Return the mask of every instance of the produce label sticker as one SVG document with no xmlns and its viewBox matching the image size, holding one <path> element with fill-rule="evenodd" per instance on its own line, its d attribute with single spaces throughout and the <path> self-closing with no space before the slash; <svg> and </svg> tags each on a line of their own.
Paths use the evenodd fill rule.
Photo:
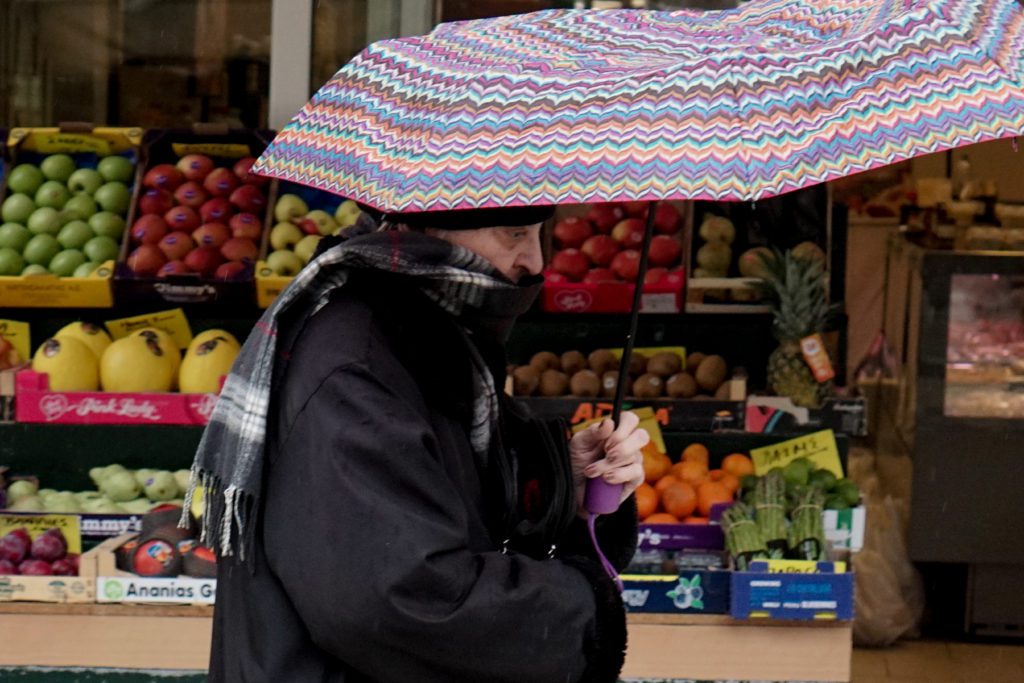
<svg viewBox="0 0 1024 683">
<path fill-rule="evenodd" d="M 33 540 L 51 528 L 59 528 L 67 543 L 67 553 L 80 554 L 82 549 L 79 519 L 78 515 L 52 514 L 2 514 L 0 518 L 0 538 L 16 529 L 25 529 Z"/>
<path fill-rule="evenodd" d="M 179 157 L 191 154 L 201 154 L 213 157 L 239 158 L 252 156 L 249 145 L 243 144 L 213 143 L 197 143 L 193 144 L 183 143 L 173 143 L 172 147 L 174 151 Z"/>
<path fill-rule="evenodd" d="M 29 323 L 11 320 L 0 319 L 0 336 L 7 340 L 13 347 L 17 353 L 21 361 L 28 362 L 31 357 L 30 328 Z"/>
<path fill-rule="evenodd" d="M 833 430 L 824 430 L 768 446 L 750 450 L 756 475 L 763 475 L 773 468 L 783 468 L 797 458 L 806 458 L 817 468 L 825 469 L 831 472 L 838 478 L 844 478 L 844 475 Z"/>
<path fill-rule="evenodd" d="M 178 308 L 159 312 L 108 321 L 105 324 L 111 335 L 115 339 L 123 338 L 138 330 L 149 327 L 155 327 L 168 333 L 179 348 L 183 350 L 187 348 L 193 337 L 189 323 L 182 309 Z"/>
<path fill-rule="evenodd" d="M 823 383 L 834 378 L 835 374 L 820 334 L 814 334 L 800 340 L 800 347 L 805 361 L 812 371 L 817 382 Z"/>
<path fill-rule="evenodd" d="M 56 132 L 58 133 L 38 133 L 28 138 L 25 144 L 25 149 L 33 149 L 43 154 L 89 152 L 102 156 L 107 156 L 111 154 L 111 146 L 109 142 L 92 135 Z"/>
</svg>

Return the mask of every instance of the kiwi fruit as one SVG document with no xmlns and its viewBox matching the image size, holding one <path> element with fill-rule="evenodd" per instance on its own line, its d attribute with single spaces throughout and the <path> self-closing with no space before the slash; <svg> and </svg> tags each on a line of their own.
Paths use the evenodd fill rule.
<svg viewBox="0 0 1024 683">
<path fill-rule="evenodd" d="M 706 356 L 705 354 L 698 352 L 693 352 L 695 353 L 688 354 L 686 358 L 686 370 L 690 375 L 695 375 L 697 369 Z"/>
<path fill-rule="evenodd" d="M 681 371 L 682 367 L 682 358 L 673 352 L 660 352 L 651 357 L 646 367 L 646 372 L 664 378 L 672 376 Z"/>
<path fill-rule="evenodd" d="M 580 351 L 572 350 L 562 354 L 560 361 L 561 370 L 571 377 L 583 370 L 587 369 L 587 361 L 585 357 Z"/>
<path fill-rule="evenodd" d="M 569 386 L 569 379 L 567 375 L 559 370 L 549 369 L 543 372 L 540 377 L 540 392 L 543 396 L 552 397 L 563 396 L 567 393 Z"/>
<path fill-rule="evenodd" d="M 731 393 L 730 390 L 730 381 L 723 381 L 714 394 L 714 399 L 724 401 L 730 400 Z"/>
<path fill-rule="evenodd" d="M 535 354 L 531 359 L 529 364 L 542 373 L 546 370 L 550 369 L 559 370 L 561 367 L 561 361 L 557 355 L 549 351 L 542 351 Z"/>
<path fill-rule="evenodd" d="M 697 369 L 694 375 L 698 385 L 704 390 L 710 392 L 715 392 L 725 379 L 727 371 L 727 366 L 725 361 L 721 356 L 713 355 L 703 359 Z"/>
<path fill-rule="evenodd" d="M 633 352 L 630 357 L 629 373 L 631 377 L 638 377 L 648 371 L 647 368 L 649 361 L 646 355 L 638 352 Z"/>
<path fill-rule="evenodd" d="M 513 393 L 517 396 L 529 396 L 534 394 L 538 389 L 540 382 L 540 373 L 537 368 L 531 365 L 517 367 L 512 373 L 513 381 Z"/>
<path fill-rule="evenodd" d="M 608 349 L 600 349 L 592 352 L 588 357 L 589 368 L 599 375 L 603 375 L 610 370 L 617 370 L 619 366 L 619 361 Z"/>
<path fill-rule="evenodd" d="M 660 377 L 651 373 L 647 373 L 638 378 L 633 385 L 633 395 L 639 398 L 655 398 L 663 396 L 665 385 L 664 380 Z"/>
<path fill-rule="evenodd" d="M 698 391 L 698 387 L 694 378 L 689 373 L 681 372 L 673 375 L 666 381 L 666 391 L 668 395 L 673 398 L 691 398 L 696 395 Z"/>
<path fill-rule="evenodd" d="M 570 391 L 573 396 L 580 397 L 596 397 L 601 394 L 602 386 L 601 378 L 597 374 L 590 370 L 581 370 L 572 375 L 570 382 Z"/>
<path fill-rule="evenodd" d="M 618 376 L 619 374 L 617 370 L 609 370 L 604 373 L 602 377 L 602 387 L 601 396 L 607 398 L 614 398 L 618 384 Z M 625 394 L 627 396 L 631 394 L 630 385 L 627 384 Z M 629 377 L 626 382 L 629 383 Z"/>
</svg>

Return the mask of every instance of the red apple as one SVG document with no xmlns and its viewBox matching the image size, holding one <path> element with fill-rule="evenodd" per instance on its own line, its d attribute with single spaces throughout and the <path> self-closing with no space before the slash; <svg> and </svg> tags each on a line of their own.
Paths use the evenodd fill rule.
<svg viewBox="0 0 1024 683">
<path fill-rule="evenodd" d="M 554 227 L 553 234 L 557 246 L 561 248 L 580 248 L 583 244 L 593 233 L 593 228 L 588 221 L 580 217 L 571 217 L 559 221 Z"/>
<path fill-rule="evenodd" d="M 679 245 L 673 237 L 661 234 L 653 236 L 651 242 L 649 250 L 649 261 L 652 266 L 659 267 L 666 267 L 675 264 L 679 258 L 681 253 L 681 249 Z"/>
<path fill-rule="evenodd" d="M 214 169 L 214 162 L 209 157 L 199 154 L 189 154 L 179 159 L 176 165 L 177 168 L 187 180 L 197 181 L 201 182 Z"/>
<path fill-rule="evenodd" d="M 623 210 L 628 217 L 642 218 L 646 217 L 650 202 L 648 201 L 631 201 L 629 202 L 622 202 L 620 205 Z"/>
<path fill-rule="evenodd" d="M 664 202 L 659 202 L 655 210 L 654 225 L 654 229 L 656 233 L 669 235 L 677 231 L 679 227 L 680 215 L 677 209 L 671 204 Z"/>
<path fill-rule="evenodd" d="M 51 564 L 46 561 L 35 559 L 29 559 L 22 562 L 18 565 L 18 571 L 21 575 L 28 576 L 47 576 L 53 574 Z"/>
<path fill-rule="evenodd" d="M 611 269 L 600 267 L 591 269 L 583 278 L 583 282 L 595 283 L 610 282 L 615 282 L 619 280 L 616 275 Z"/>
<path fill-rule="evenodd" d="M 77 575 L 77 571 L 66 558 L 56 560 L 52 563 L 51 567 L 53 575 L 64 576 L 72 576 Z"/>
<path fill-rule="evenodd" d="M 552 266 L 555 271 L 562 274 L 571 281 L 577 282 L 581 280 L 590 268 L 590 263 L 586 255 L 577 249 L 570 248 L 559 251 L 555 254 L 552 260 Z"/>
<path fill-rule="evenodd" d="M 135 574 L 142 576 L 177 576 L 181 568 L 181 558 L 175 547 L 168 541 L 161 539 L 150 539 L 137 546 L 132 555 L 132 568 Z"/>
<path fill-rule="evenodd" d="M 199 209 L 199 214 L 203 223 L 217 222 L 222 223 L 226 223 L 233 215 L 234 209 L 228 200 L 222 197 L 216 197 L 205 201 Z"/>
<path fill-rule="evenodd" d="M 232 236 L 230 230 L 224 225 L 220 223 L 208 223 L 201 226 L 192 232 L 192 237 L 195 241 L 197 246 L 219 248 L 229 240 Z"/>
<path fill-rule="evenodd" d="M 133 225 L 131 229 L 131 238 L 135 243 L 154 244 L 158 243 L 168 232 L 168 226 L 161 216 L 154 214 L 148 214 L 140 217 Z"/>
<path fill-rule="evenodd" d="M 307 218 L 302 218 L 297 220 L 293 221 L 302 231 L 304 234 L 311 235 L 320 235 L 318 224 L 314 220 Z"/>
<path fill-rule="evenodd" d="M 224 261 L 218 249 L 211 247 L 199 247 L 190 252 L 184 259 L 184 263 L 192 270 L 208 278 Z"/>
<path fill-rule="evenodd" d="M 608 266 L 614 257 L 620 250 L 620 246 L 618 242 L 608 235 L 600 234 L 591 237 L 585 241 L 582 247 L 582 251 L 591 261 L 594 265 L 601 266 Z"/>
<path fill-rule="evenodd" d="M 164 214 L 174 206 L 172 195 L 168 191 L 157 188 L 151 188 L 142 194 L 139 200 L 139 208 L 142 214 Z"/>
<path fill-rule="evenodd" d="M 188 233 L 181 231 L 175 231 L 167 234 L 160 240 L 158 246 L 167 258 L 171 261 L 180 261 L 190 251 L 196 246 L 192 238 Z"/>
<path fill-rule="evenodd" d="M 234 237 L 245 237 L 254 240 L 259 240 L 262 232 L 262 226 L 258 217 L 253 214 L 244 212 L 233 215 L 228 224 L 228 225 Z"/>
<path fill-rule="evenodd" d="M 227 168 L 216 168 L 209 173 L 203 180 L 203 186 L 210 195 L 217 197 L 227 197 L 238 187 L 240 182 L 236 176 Z"/>
<path fill-rule="evenodd" d="M 143 185 L 148 188 L 158 188 L 171 192 L 184 182 L 184 176 L 174 165 L 168 164 L 160 164 L 151 168 L 145 175 L 143 179 Z"/>
<path fill-rule="evenodd" d="M 667 283 L 671 284 L 678 287 L 682 286 L 685 280 L 685 272 L 682 266 L 675 268 L 668 271 L 666 278 Z"/>
<path fill-rule="evenodd" d="M 627 249 L 635 249 L 642 246 L 645 228 L 644 221 L 638 218 L 627 218 L 615 225 L 610 235 Z"/>
<path fill-rule="evenodd" d="M 259 187 L 251 184 L 244 184 L 230 193 L 229 201 L 241 211 L 254 214 L 261 214 L 266 207 L 267 199 Z"/>
<path fill-rule="evenodd" d="M 635 281 L 638 273 L 640 257 L 640 251 L 633 249 L 629 249 L 620 252 L 615 256 L 611 264 L 611 269 L 622 279 L 631 282 Z"/>
<path fill-rule="evenodd" d="M 592 205 L 584 216 L 594 227 L 597 232 L 604 234 L 610 233 L 615 225 L 625 217 L 625 213 L 619 205 L 611 203 L 603 203 Z"/>
<path fill-rule="evenodd" d="M 258 258 L 259 250 L 255 243 L 250 239 L 239 237 L 232 237 L 222 244 L 220 248 L 221 253 L 224 258 L 230 261 L 248 261 L 253 262 Z"/>
<path fill-rule="evenodd" d="M 181 205 L 187 206 L 193 209 L 199 209 L 207 200 L 207 194 L 202 185 L 195 181 L 188 181 L 177 188 L 174 193 L 174 199 Z"/>
<path fill-rule="evenodd" d="M 136 275 L 143 276 L 154 276 L 167 260 L 164 254 L 156 245 L 150 244 L 143 244 L 135 249 L 129 256 L 127 260 L 127 265 Z"/>
<path fill-rule="evenodd" d="M 265 185 L 269 182 L 269 178 L 251 173 L 251 167 L 256 163 L 256 158 L 250 156 L 239 159 L 233 166 L 232 171 L 243 183 L 247 183 L 259 186 Z"/>
<path fill-rule="evenodd" d="M 549 270 L 544 273 L 545 282 L 555 284 L 566 283 L 570 281 L 567 277 L 562 274 L 551 270 Z"/>
<path fill-rule="evenodd" d="M 166 277 L 172 275 L 178 275 L 187 274 L 191 272 L 182 260 L 173 260 L 167 262 L 158 270 L 157 275 L 159 277 Z"/>
<path fill-rule="evenodd" d="M 185 206 L 177 206 L 172 208 L 164 214 L 164 219 L 171 230 L 180 230 L 190 232 L 200 226 L 200 219 L 198 215 L 192 208 Z"/>
<path fill-rule="evenodd" d="M 245 271 L 246 267 L 244 263 L 237 261 L 231 261 L 221 264 L 214 272 L 214 278 L 220 280 L 229 280 L 235 278 L 241 273 Z"/>
<path fill-rule="evenodd" d="M 649 269 L 645 274 L 644 281 L 644 285 L 652 284 L 656 284 L 660 283 L 667 278 L 668 272 L 666 268 L 659 267 Z"/>
</svg>

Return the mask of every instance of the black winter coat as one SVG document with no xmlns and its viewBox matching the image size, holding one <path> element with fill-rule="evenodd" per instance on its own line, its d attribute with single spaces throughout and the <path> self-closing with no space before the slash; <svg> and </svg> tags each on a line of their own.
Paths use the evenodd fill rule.
<svg viewBox="0 0 1024 683">
<path fill-rule="evenodd" d="M 250 567 L 229 556 L 219 562 L 210 680 L 234 683 L 323 681 L 424 683 L 461 681 L 560 682 L 617 680 L 625 648 L 625 615 L 619 595 L 596 561 L 582 520 L 559 513 L 552 495 L 573 491 L 563 439 L 554 467 L 536 445 L 547 428 L 504 405 L 502 434 L 509 459 L 499 468 L 495 454 L 484 464 L 471 452 L 468 436 L 472 389 L 465 334 L 450 316 L 413 289 L 391 290 L 386 297 L 367 275 L 345 286 L 301 331 L 279 361 L 286 369 L 275 384 L 262 498 Z M 636 543 L 635 506 L 631 498 L 617 513 L 599 520 L 601 546 L 620 569 L 629 561 Z M 481 341 L 481 346 L 503 384 L 505 368 L 500 346 Z M 556 551 L 548 554 L 553 529 Z"/>
</svg>

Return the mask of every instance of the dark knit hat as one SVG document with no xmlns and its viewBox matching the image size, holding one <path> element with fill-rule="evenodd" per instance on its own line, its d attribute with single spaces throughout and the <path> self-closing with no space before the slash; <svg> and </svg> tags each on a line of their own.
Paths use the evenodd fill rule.
<svg viewBox="0 0 1024 683">
<path fill-rule="evenodd" d="M 403 224 L 415 229 L 432 228 L 446 230 L 466 230 L 491 227 L 508 226 L 525 226 L 544 222 L 554 214 L 555 206 L 520 206 L 479 209 L 421 212 L 411 212 L 387 214 L 382 219 L 395 224 Z"/>
</svg>

